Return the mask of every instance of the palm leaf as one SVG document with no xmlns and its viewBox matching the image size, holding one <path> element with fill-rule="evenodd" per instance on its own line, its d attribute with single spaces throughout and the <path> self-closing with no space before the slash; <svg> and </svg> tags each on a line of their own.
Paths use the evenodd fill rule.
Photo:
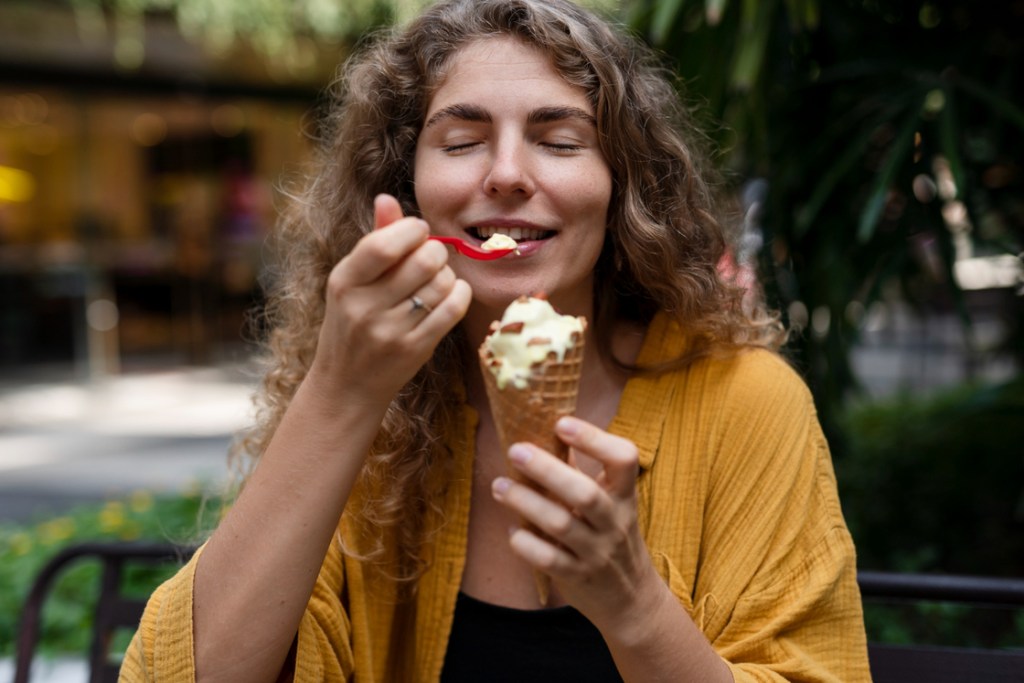
<svg viewBox="0 0 1024 683">
<path fill-rule="evenodd" d="M 860 218 L 857 235 L 858 242 L 864 244 L 870 241 L 876 229 L 886 202 L 887 196 L 896 174 L 902 164 L 906 161 L 908 152 L 912 146 L 920 118 L 920 106 L 912 108 L 890 149 L 889 154 L 881 170 Z"/>
<path fill-rule="evenodd" d="M 655 11 L 651 21 L 651 38 L 654 43 L 658 45 L 664 44 L 684 4 L 684 0 L 663 0 L 655 4 Z"/>
<path fill-rule="evenodd" d="M 850 172 L 862 157 L 867 146 L 868 141 L 874 133 L 870 128 L 862 134 L 854 143 L 848 145 L 838 160 L 830 164 L 819 182 L 816 186 L 807 204 L 799 211 L 794 229 L 794 234 L 797 238 L 801 238 L 805 235 L 816 220 L 822 208 L 831 195 L 839 181 Z"/>
<path fill-rule="evenodd" d="M 939 120 L 939 130 L 941 147 L 949 164 L 956 188 L 956 198 L 962 198 L 966 190 L 966 177 L 957 142 L 957 127 L 952 89 L 948 87 L 944 90 L 946 98 Z"/>
<path fill-rule="evenodd" d="M 770 30 L 772 24 L 771 19 L 775 4 L 774 0 L 743 0 L 738 48 L 735 55 L 730 80 L 732 87 L 740 91 L 749 90 L 757 80 L 763 63 Z"/>
</svg>

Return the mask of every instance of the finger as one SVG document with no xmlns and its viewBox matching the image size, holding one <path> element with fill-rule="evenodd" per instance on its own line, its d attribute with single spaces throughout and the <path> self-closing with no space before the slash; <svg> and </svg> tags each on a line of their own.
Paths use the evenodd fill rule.
<svg viewBox="0 0 1024 683">
<path fill-rule="evenodd" d="M 400 204 L 396 198 L 387 194 L 378 194 L 374 200 L 374 229 L 376 230 L 389 225 L 403 218 L 403 213 Z"/>
<path fill-rule="evenodd" d="M 453 329 L 465 316 L 472 300 L 472 291 L 470 285 L 463 280 L 455 280 L 450 292 L 439 302 L 433 306 L 433 308 L 413 330 L 413 340 L 430 345 L 431 350 L 441 338 Z"/>
<path fill-rule="evenodd" d="M 592 457 L 603 465 L 604 487 L 614 495 L 624 497 L 633 495 L 639 470 L 639 453 L 635 444 L 627 439 L 608 433 L 585 421 L 571 416 L 560 418 L 555 427 L 556 434 L 571 447 Z"/>
<path fill-rule="evenodd" d="M 331 278 L 338 280 L 338 286 L 342 291 L 349 287 L 371 284 L 397 265 L 414 250 L 427 241 L 428 228 L 425 222 L 419 219 L 406 217 L 390 224 L 387 230 L 378 230 L 363 237 L 349 254 L 342 259 L 331 274 Z"/>
<path fill-rule="evenodd" d="M 457 278 L 450 268 L 445 267 L 440 270 L 428 281 L 410 294 L 409 299 L 413 305 L 413 309 L 428 313 L 448 295 L 453 287 Z"/>
<path fill-rule="evenodd" d="M 578 555 L 593 544 L 589 540 L 593 534 L 586 522 L 572 514 L 567 508 L 528 486 L 524 485 L 506 477 L 497 477 L 492 484 L 492 494 L 495 499 L 552 539 L 563 545 Z"/>
<path fill-rule="evenodd" d="M 509 539 L 510 546 L 515 553 L 532 567 L 546 574 L 555 576 L 569 574 L 577 561 L 572 554 L 525 528 L 519 528 L 512 532 Z"/>
<path fill-rule="evenodd" d="M 396 293 L 389 299 L 393 304 L 388 314 L 392 320 L 410 329 L 420 325 L 451 292 L 455 285 L 456 277 L 451 268 L 445 267 L 420 286 L 418 278 L 410 284 L 402 286 L 396 284 L 391 287 Z M 407 292 L 405 298 L 400 297 Z M 405 263 L 402 268 L 407 268 Z"/>
<path fill-rule="evenodd" d="M 586 473 L 572 467 L 538 447 L 527 443 L 516 443 L 510 449 L 508 455 L 513 467 L 539 486 L 568 509 L 574 511 L 594 529 L 604 529 L 616 526 L 615 502 L 610 496 L 608 491 Z"/>
<path fill-rule="evenodd" d="M 382 275 L 379 281 L 390 306 L 397 306 L 407 311 L 406 303 L 415 295 L 432 307 L 447 294 L 455 280 L 455 274 L 447 265 L 449 258 L 448 252 L 442 244 L 428 240 L 420 244 L 408 254 L 390 271 Z"/>
</svg>

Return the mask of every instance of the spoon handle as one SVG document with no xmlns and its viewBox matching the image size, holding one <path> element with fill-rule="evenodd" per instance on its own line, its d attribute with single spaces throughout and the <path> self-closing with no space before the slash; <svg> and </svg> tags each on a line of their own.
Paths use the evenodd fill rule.
<svg viewBox="0 0 1024 683">
<path fill-rule="evenodd" d="M 497 249 L 488 251 L 480 249 L 458 238 L 452 237 L 430 235 L 429 239 L 435 240 L 455 247 L 457 251 L 471 258 L 479 260 L 493 260 L 504 256 L 516 250 L 513 249 Z"/>
</svg>

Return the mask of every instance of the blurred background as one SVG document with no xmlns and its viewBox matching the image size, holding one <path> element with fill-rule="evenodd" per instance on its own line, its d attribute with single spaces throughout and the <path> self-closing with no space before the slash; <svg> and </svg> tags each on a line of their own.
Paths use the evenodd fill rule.
<svg viewBox="0 0 1024 683">
<path fill-rule="evenodd" d="M 284 180 L 301 171 L 321 90 L 358 40 L 376 27 L 406 20 L 427 2 L 406 0 L 6 0 L 0 3 L 0 556 L 10 593 L 0 590 L 0 656 L 9 655 L 18 603 L 34 567 L 63 544 L 86 538 L 189 538 L 216 521 L 194 521 L 224 489 L 227 444 L 250 419 L 249 396 L 257 380 L 251 354 L 260 333 L 247 323 L 262 300 L 259 281 Z M 1024 215 L 1023 0 L 979 4 L 962 0 L 609 0 L 588 3 L 626 24 L 659 50 L 702 119 L 727 179 L 736 261 L 753 269 L 794 333 L 788 354 L 810 384 L 832 446 L 844 506 L 863 568 L 1024 576 Z M 922 614 L 868 617 L 873 636 L 1024 643 L 1024 620 L 1008 616 L 942 626 Z"/>
</svg>

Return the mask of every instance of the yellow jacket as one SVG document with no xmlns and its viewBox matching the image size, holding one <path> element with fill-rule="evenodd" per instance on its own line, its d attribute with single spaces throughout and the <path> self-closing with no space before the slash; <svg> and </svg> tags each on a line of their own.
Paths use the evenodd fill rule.
<svg viewBox="0 0 1024 683">
<path fill-rule="evenodd" d="M 726 359 L 706 359 L 681 372 L 631 378 L 609 431 L 633 440 L 640 452 L 638 520 L 656 568 L 716 650 L 729 663 L 736 681 L 870 681 L 853 545 L 841 513 L 830 456 L 807 387 L 783 360 L 768 351 L 752 350 Z M 465 558 L 476 414 L 468 405 L 449 444 L 455 456 L 454 473 L 441 502 L 445 521 L 429 550 L 429 565 L 412 602 L 400 605 L 393 582 L 342 554 L 337 536 L 325 560 L 298 634 L 295 681 L 437 681 L 441 671 Z M 191 682 L 194 678 L 191 603 L 195 559 L 154 593 L 121 669 L 121 681 Z M 651 324 L 640 358 L 642 364 L 677 357 L 686 345 L 677 325 L 661 315 Z M 338 531 L 356 548 L 359 538 L 343 523 Z"/>
</svg>

